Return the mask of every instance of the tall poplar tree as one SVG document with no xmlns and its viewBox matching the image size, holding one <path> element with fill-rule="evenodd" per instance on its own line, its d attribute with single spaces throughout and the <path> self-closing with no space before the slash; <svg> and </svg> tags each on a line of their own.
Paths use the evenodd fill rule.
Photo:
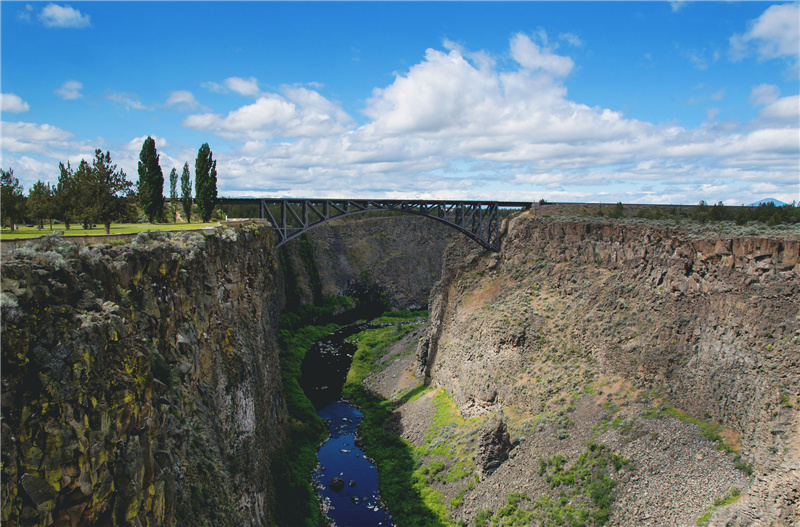
<svg viewBox="0 0 800 527">
<path fill-rule="evenodd" d="M 192 192 L 192 182 L 188 162 L 186 162 L 183 168 L 183 171 L 181 177 L 181 201 L 187 224 L 191 222 Z"/>
<path fill-rule="evenodd" d="M 178 176 L 177 171 L 175 167 L 173 167 L 170 173 L 169 179 L 170 183 L 170 211 L 171 209 L 173 223 L 175 223 L 177 218 L 178 202 L 177 184 L 178 180 Z"/>
<path fill-rule="evenodd" d="M 164 179 L 162 170 L 159 164 L 159 156 L 157 152 L 154 139 L 148 135 L 143 144 L 138 165 L 139 180 L 138 185 L 138 192 L 139 202 L 150 223 L 160 220 L 163 216 L 164 199 L 163 195 Z"/>
<path fill-rule="evenodd" d="M 208 222 L 213 212 L 217 197 L 217 183 L 216 162 L 213 158 L 211 150 L 208 143 L 204 143 L 199 149 L 195 167 L 195 195 L 201 217 L 203 222 Z"/>
</svg>

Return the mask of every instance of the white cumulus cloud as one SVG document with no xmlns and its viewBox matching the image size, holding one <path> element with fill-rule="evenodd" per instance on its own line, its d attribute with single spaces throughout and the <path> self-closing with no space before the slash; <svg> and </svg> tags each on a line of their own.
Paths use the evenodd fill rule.
<svg viewBox="0 0 800 527">
<path fill-rule="evenodd" d="M 200 104 L 192 93 L 192 92 L 185 90 L 181 90 L 177 91 L 174 91 L 170 93 L 164 105 L 169 108 L 174 108 L 180 111 L 192 111 L 200 108 Z"/>
<path fill-rule="evenodd" d="M 0 107 L 2 112 L 11 113 L 23 113 L 29 111 L 29 105 L 20 97 L 13 93 L 2 93 L 0 96 Z"/>
<path fill-rule="evenodd" d="M 579 36 L 573 33 L 562 33 L 559 35 L 559 39 L 565 41 L 570 45 L 576 47 L 581 47 L 585 44 Z"/>
<path fill-rule="evenodd" d="M 55 146 L 62 146 L 73 137 L 72 134 L 60 128 L 51 125 L 22 122 L 3 122 L 2 133 L 3 151 L 16 152 L 45 153 Z"/>
<path fill-rule="evenodd" d="M 574 61 L 570 58 L 552 53 L 549 49 L 541 47 L 527 35 L 520 33 L 513 37 L 511 43 L 511 53 L 513 58 L 526 69 L 535 71 L 540 70 L 555 77 L 566 77 L 571 71 L 574 66 Z M 546 46 L 546 34 L 543 39 Z"/>
<path fill-rule="evenodd" d="M 147 134 L 142 136 L 133 138 L 127 145 L 125 149 L 132 151 L 140 152 L 142 148 L 144 141 L 148 138 Z M 152 137 L 154 139 L 156 148 L 159 149 L 166 147 L 168 145 L 167 140 L 158 136 L 152 135 L 148 137 Z"/>
<path fill-rule="evenodd" d="M 210 91 L 217 93 L 225 93 L 234 92 L 249 97 L 257 97 L 262 93 L 259 88 L 257 79 L 254 77 L 245 78 L 237 77 L 229 77 L 222 82 L 224 83 L 219 83 L 212 81 L 202 83 L 202 86 Z"/>
<path fill-rule="evenodd" d="M 351 119 L 340 107 L 317 92 L 304 87 L 290 86 L 282 88 L 283 94 L 269 93 L 262 94 L 255 102 L 232 111 L 225 116 L 212 113 L 195 114 L 187 117 L 182 124 L 187 127 L 199 130 L 210 130 L 226 138 L 234 138 L 257 145 L 264 141 L 279 137 L 315 137 L 344 131 Z M 252 144 L 247 150 L 253 149 Z"/>
<path fill-rule="evenodd" d="M 18 11 L 16 16 L 20 20 L 30 23 L 31 21 L 31 15 L 33 8 L 31 4 L 26 4 L 24 10 Z"/>
<path fill-rule="evenodd" d="M 225 86 L 230 90 L 245 96 L 255 96 L 259 95 L 260 91 L 257 80 L 253 77 L 246 79 L 238 77 L 230 77 L 225 80 Z"/>
<path fill-rule="evenodd" d="M 686 1 L 671 1 L 670 4 L 671 10 L 673 13 L 678 12 L 686 5 Z"/>
<path fill-rule="evenodd" d="M 39 19 L 46 27 L 55 28 L 83 28 L 91 26 L 91 20 L 89 15 L 84 15 L 78 10 L 66 5 L 62 6 L 51 3 L 44 7 L 39 15 Z"/>
<path fill-rule="evenodd" d="M 81 90 L 84 88 L 81 82 L 74 80 L 66 80 L 59 88 L 53 91 L 62 99 L 65 100 L 74 100 L 82 97 Z"/>
<path fill-rule="evenodd" d="M 241 195 L 352 196 L 538 199 L 668 202 L 697 202 L 697 196 L 711 200 L 735 200 L 747 193 L 752 182 L 768 179 L 781 188 L 774 194 L 785 195 L 795 186 L 799 145 L 797 98 L 781 98 L 768 87 L 755 87 L 750 101 L 762 107 L 757 118 L 748 123 L 716 122 L 714 109 L 709 109 L 709 121 L 694 129 L 641 122 L 609 108 L 593 107 L 568 99 L 565 81 L 575 63 L 547 46 L 547 34 L 540 30 L 533 36 L 518 33 L 509 40 L 509 50 L 519 66 L 508 70 L 486 53 L 470 53 L 464 45 L 446 41 L 441 49 L 427 49 L 422 60 L 399 73 L 389 85 L 374 89 L 362 112 L 368 121 L 357 126 L 341 107 L 310 86 L 282 86 L 278 93 L 260 93 L 255 101 L 224 114 L 210 112 L 190 114 L 182 125 L 241 143 L 234 153 L 218 155 L 224 193 Z M 726 91 L 701 85 L 703 100 L 721 100 Z"/>
<path fill-rule="evenodd" d="M 789 125 L 794 125 L 796 130 L 797 123 L 800 122 L 800 96 L 796 95 L 779 98 L 772 101 L 759 111 L 759 117 L 766 120 L 783 122 Z"/>
<path fill-rule="evenodd" d="M 731 56 L 732 60 L 740 60 L 754 53 L 761 60 L 784 58 L 789 62 L 791 70 L 796 77 L 798 70 L 798 55 L 800 55 L 800 4 L 793 2 L 784 4 L 773 5 L 766 9 L 760 17 L 750 22 L 748 29 L 743 33 L 734 35 L 730 38 Z"/>
</svg>

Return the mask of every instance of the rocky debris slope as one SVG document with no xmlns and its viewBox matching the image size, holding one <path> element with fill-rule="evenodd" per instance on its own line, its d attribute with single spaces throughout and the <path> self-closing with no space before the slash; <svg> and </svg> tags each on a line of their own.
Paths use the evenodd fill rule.
<svg viewBox="0 0 800 527">
<path fill-rule="evenodd" d="M 655 416 L 650 403 L 639 391 L 617 380 L 601 378 L 603 395 L 583 393 L 571 402 L 568 411 L 536 413 L 532 409 L 506 407 L 502 412 L 486 413 L 457 428 L 434 417 L 437 412 L 432 398 L 438 390 L 431 391 L 398 407 L 391 428 L 418 448 L 417 452 L 436 450 L 434 445 L 449 427 L 448 450 L 458 450 L 461 443 L 471 444 L 475 454 L 472 472 L 460 474 L 458 458 L 436 454 L 421 458 L 423 472 L 439 463 L 436 476 L 427 481 L 441 496 L 450 516 L 469 525 L 480 525 L 476 519 L 488 511 L 494 514 L 508 513 L 508 497 L 514 493 L 527 497 L 522 509 L 538 510 L 533 503 L 547 495 L 557 499 L 564 488 L 553 489 L 540 471 L 543 460 L 563 455 L 567 467 L 574 465 L 589 443 L 601 443 L 632 462 L 612 475 L 614 485 L 608 525 L 629 527 L 670 525 L 692 527 L 719 500 L 735 489 L 747 489 L 751 479 L 734 465 L 733 456 L 718 449 L 718 444 L 704 437 L 696 424 L 683 421 L 671 415 Z M 390 348 L 382 361 L 396 359 L 389 368 L 370 375 L 367 386 L 383 397 L 394 399 L 420 380 L 408 375 L 415 368 L 410 358 Z M 506 455 L 492 456 L 494 471 L 484 473 L 486 446 L 501 444 Z M 730 512 L 737 504 L 719 508 L 719 512 Z M 559 512 L 566 513 L 570 507 L 568 503 Z"/>
<path fill-rule="evenodd" d="M 599 395 L 613 376 L 624 380 L 643 402 L 639 413 L 629 415 L 637 423 L 661 403 L 679 408 L 691 416 L 722 434 L 729 449 L 741 452 L 735 463 L 754 469 L 756 480 L 735 504 L 710 512 L 710 524 L 718 524 L 726 513 L 742 524 L 789 524 L 800 516 L 794 496 L 800 480 L 798 473 L 800 427 L 797 410 L 800 379 L 800 241 L 791 237 L 692 236 L 679 230 L 637 223 L 546 220 L 525 212 L 506 223 L 502 253 L 489 254 L 466 245 L 454 246 L 445 256 L 441 282 L 435 286 L 431 298 L 429 331 L 418 348 L 418 372 L 431 383 L 446 388 L 466 416 L 481 415 L 504 404 L 546 418 L 556 441 L 566 440 L 582 425 L 573 415 L 581 394 Z M 683 483 L 694 487 L 693 512 L 713 505 L 713 500 L 699 490 L 711 484 L 700 478 L 667 486 L 677 493 Z M 649 508 L 620 515 L 627 526 L 659 516 Z M 605 407 L 609 418 L 617 418 L 616 407 Z M 724 455 L 731 467 L 736 453 Z M 683 463 L 692 461 L 690 447 Z M 502 473 L 502 466 L 487 482 Z"/>
<path fill-rule="evenodd" d="M 42 241 L 38 248 L 21 248 L 2 258 L 2 517 L 4 525 L 254 525 L 270 523 L 269 460 L 280 441 L 285 418 L 275 333 L 277 264 L 270 233 L 258 225 L 200 233 L 142 233 L 130 245 L 79 247 L 55 236 Z"/>
</svg>

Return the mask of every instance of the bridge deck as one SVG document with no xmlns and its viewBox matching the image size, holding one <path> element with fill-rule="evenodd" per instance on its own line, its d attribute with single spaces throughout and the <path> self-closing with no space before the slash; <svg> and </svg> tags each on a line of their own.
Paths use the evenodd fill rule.
<svg viewBox="0 0 800 527">
<path fill-rule="evenodd" d="M 314 199 L 292 198 L 279 199 L 261 198 L 219 198 L 216 203 L 224 205 L 246 205 L 253 204 L 259 206 L 259 217 L 270 221 L 278 239 L 276 248 L 299 236 L 307 230 L 323 223 L 350 215 L 375 211 L 393 211 L 421 215 L 445 223 L 462 232 L 486 248 L 495 251 L 500 251 L 499 220 L 499 209 L 525 209 L 531 207 L 532 202 L 511 202 L 468 200 L 402 200 L 380 199 Z"/>
</svg>

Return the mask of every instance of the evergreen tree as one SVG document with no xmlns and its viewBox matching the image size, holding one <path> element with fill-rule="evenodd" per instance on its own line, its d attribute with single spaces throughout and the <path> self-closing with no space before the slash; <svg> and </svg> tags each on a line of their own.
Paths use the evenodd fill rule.
<svg viewBox="0 0 800 527">
<path fill-rule="evenodd" d="M 102 222 L 105 228 L 105 234 L 110 234 L 110 228 L 111 222 L 125 217 L 132 197 L 132 183 L 126 179 L 126 174 L 111 163 L 110 153 L 97 149 L 92 167 L 83 159 L 75 175 L 77 189 L 81 196 L 80 216 L 88 223 L 93 221 Z"/>
<path fill-rule="evenodd" d="M 164 179 L 162 170 L 159 164 L 159 156 L 157 152 L 154 139 L 148 135 L 144 142 L 140 154 L 140 159 L 138 165 L 139 180 L 138 185 L 138 192 L 139 202 L 150 224 L 163 218 L 164 199 L 163 195 Z"/>
<path fill-rule="evenodd" d="M 195 195 L 201 217 L 203 222 L 208 222 L 211 217 L 217 197 L 217 181 L 216 164 L 208 143 L 204 143 L 199 149 L 195 167 Z"/>
<path fill-rule="evenodd" d="M 169 179 L 170 181 L 170 208 L 172 215 L 173 223 L 176 223 L 177 218 L 178 202 L 177 186 L 178 178 L 177 170 L 174 166 L 170 173 Z"/>
<path fill-rule="evenodd" d="M 91 202 L 95 193 L 92 181 L 93 178 L 91 165 L 85 160 L 81 159 L 78 166 L 73 175 L 73 192 L 72 211 L 76 220 L 81 222 L 84 229 L 90 229 L 94 220 Z"/>
<path fill-rule="evenodd" d="M 23 193 L 23 188 L 18 179 L 13 176 L 13 168 L 6 171 L 0 168 L 0 222 L 4 224 L 8 223 L 13 232 L 16 221 L 22 219 L 24 212 L 24 207 L 25 197 Z"/>
<path fill-rule="evenodd" d="M 614 219 L 618 219 L 624 217 L 624 206 L 620 201 L 616 204 L 608 215 L 608 217 Z"/>
<path fill-rule="evenodd" d="M 187 224 L 191 222 L 192 192 L 192 184 L 188 162 L 186 162 L 181 176 L 181 201 Z"/>
<path fill-rule="evenodd" d="M 50 230 L 52 230 L 53 207 L 52 192 L 50 185 L 38 180 L 29 191 L 27 203 L 27 208 L 31 218 L 35 220 L 40 230 L 43 229 L 43 220 L 48 218 L 50 225 Z"/>
<path fill-rule="evenodd" d="M 53 189 L 53 205 L 55 217 L 63 219 L 65 225 L 65 229 L 69 231 L 71 223 L 78 217 L 77 210 L 80 197 L 78 191 L 73 170 L 68 162 L 65 168 L 64 163 L 59 163 L 60 175 L 57 183 Z"/>
</svg>

